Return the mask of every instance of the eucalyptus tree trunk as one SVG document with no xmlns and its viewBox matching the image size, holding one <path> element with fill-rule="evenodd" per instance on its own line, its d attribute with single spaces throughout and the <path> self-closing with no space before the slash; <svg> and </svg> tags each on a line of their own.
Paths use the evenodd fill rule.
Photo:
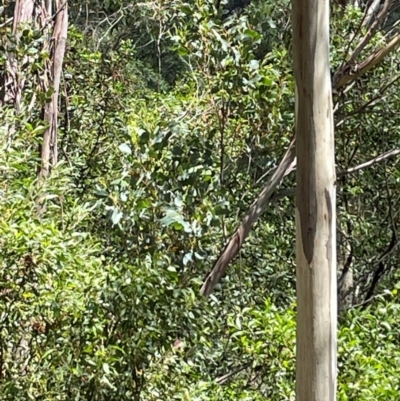
<svg viewBox="0 0 400 401">
<path fill-rule="evenodd" d="M 14 7 L 13 26 L 12 31 L 13 43 L 6 44 L 7 59 L 6 64 L 6 70 L 0 77 L 0 106 L 11 105 L 14 109 L 14 113 L 17 121 L 19 113 L 28 114 L 38 106 L 35 93 L 27 104 L 23 96 L 27 81 L 34 79 L 37 88 L 46 95 L 48 99 L 42 107 L 43 118 L 47 126 L 43 136 L 40 153 L 41 159 L 41 166 L 38 174 L 43 178 L 48 176 L 52 165 L 57 163 L 57 117 L 60 81 L 67 37 L 68 21 L 67 0 L 17 0 Z M 44 63 L 44 71 L 34 76 L 27 77 L 25 65 L 30 63 L 31 59 L 28 54 L 20 58 L 16 57 L 12 49 L 20 40 L 22 30 L 27 28 L 43 33 L 42 50 L 50 55 Z"/>
<path fill-rule="evenodd" d="M 329 0 L 293 0 L 293 21 L 294 67 L 296 87 L 296 129 L 297 175 L 296 198 L 297 288 L 297 342 L 296 401 L 334 401 L 336 397 L 336 337 L 337 315 L 336 266 L 336 201 L 334 155 L 333 117 L 329 60 Z"/>
<path fill-rule="evenodd" d="M 67 1 L 54 0 L 54 11 L 52 8 L 52 1 L 48 0 L 45 2 L 46 8 L 47 16 L 52 18 L 54 22 L 51 28 L 48 36 L 49 40 L 46 45 L 50 51 L 51 57 L 46 67 L 47 75 L 43 83 L 43 91 L 48 92 L 51 88 L 52 92 L 51 99 L 44 107 L 44 120 L 48 123 L 47 128 L 44 134 L 41 149 L 41 159 L 42 163 L 40 173 L 41 177 L 47 177 L 50 172 L 50 168 L 56 164 L 58 160 L 57 131 L 58 117 L 58 106 L 59 90 L 62 70 L 63 60 L 65 52 L 68 27 L 68 18 Z"/>
</svg>

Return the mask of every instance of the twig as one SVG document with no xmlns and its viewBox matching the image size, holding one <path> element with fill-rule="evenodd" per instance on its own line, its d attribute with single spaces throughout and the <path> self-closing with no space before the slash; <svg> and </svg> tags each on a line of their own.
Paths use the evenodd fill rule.
<svg viewBox="0 0 400 401">
<path fill-rule="evenodd" d="M 13 20 L 13 17 L 12 17 L 8 19 L 4 22 L 5 23 L 0 24 L 0 28 L 2 28 L 8 25 L 12 24 Z"/>
<path fill-rule="evenodd" d="M 389 159 L 389 158 L 400 154 L 400 149 L 394 149 L 378 156 L 368 161 L 358 165 L 336 173 L 338 178 L 358 171 L 371 166 L 381 161 Z M 289 188 L 278 192 L 273 195 L 271 201 L 275 201 L 284 197 L 293 195 L 295 191 L 295 188 Z"/>
<path fill-rule="evenodd" d="M 121 20 L 124 16 L 124 15 L 122 12 L 121 14 L 117 20 L 112 23 L 106 31 L 104 35 L 98 40 L 98 44 L 100 44 L 103 40 L 103 39 L 107 37 L 110 32 Z"/>
<path fill-rule="evenodd" d="M 365 297 L 366 303 L 373 295 L 373 293 L 380 279 L 385 273 L 385 266 L 383 262 L 395 251 L 397 250 L 400 244 L 396 240 L 396 236 L 394 231 L 392 229 L 392 238 L 387 248 L 379 259 L 374 265 L 379 267 L 374 273 L 371 285 Z"/>
<path fill-rule="evenodd" d="M 219 377 L 215 380 L 217 384 L 221 385 L 223 384 L 232 377 L 237 374 L 249 367 L 251 366 L 252 362 L 252 361 L 249 362 L 243 365 L 231 372 Z"/>
<path fill-rule="evenodd" d="M 345 120 L 351 116 L 358 114 L 362 112 L 369 106 L 374 106 L 379 102 L 387 98 L 382 95 L 386 92 L 386 90 L 391 87 L 394 83 L 400 79 L 400 75 L 393 79 L 387 84 L 382 88 L 379 91 L 376 95 L 372 97 L 369 101 L 365 103 L 356 110 L 353 111 L 347 114 L 340 120 L 335 124 L 336 127 L 340 126 Z"/>
<path fill-rule="evenodd" d="M 381 161 L 397 155 L 400 154 L 400 149 L 394 149 L 378 156 L 366 162 L 353 167 L 347 169 L 338 173 L 338 176 L 341 176 L 353 173 L 355 172 L 371 166 Z"/>
<path fill-rule="evenodd" d="M 373 296 L 368 299 L 361 302 L 357 304 L 349 306 L 349 307 L 343 309 L 342 312 L 357 308 L 363 306 L 365 306 L 372 302 L 374 299 L 379 298 L 383 298 L 386 296 L 391 295 L 391 293 L 387 292 L 386 292 L 382 294 L 378 294 Z"/>
</svg>

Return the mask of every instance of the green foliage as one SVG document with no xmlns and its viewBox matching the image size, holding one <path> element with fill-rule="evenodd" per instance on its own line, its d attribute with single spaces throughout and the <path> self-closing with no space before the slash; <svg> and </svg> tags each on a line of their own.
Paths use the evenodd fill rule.
<svg viewBox="0 0 400 401">
<path fill-rule="evenodd" d="M 395 397 L 399 393 L 400 385 L 396 372 L 400 359 L 400 354 L 398 350 L 398 341 L 400 328 L 397 317 L 400 305 L 397 301 L 397 288 L 393 292 L 393 297 L 388 300 L 380 300 L 376 305 L 362 312 L 356 309 L 350 312 L 346 318 L 346 324 L 342 329 L 339 344 L 339 388 L 340 400 L 385 400 Z"/>
<path fill-rule="evenodd" d="M 0 198 L 0 400 L 7 400 L 250 400 L 294 400 L 295 371 L 295 317 L 294 214 L 292 198 L 278 200 L 252 231 L 240 255 L 208 301 L 197 296 L 203 278 L 236 225 L 282 156 L 293 132 L 294 92 L 291 64 L 289 8 L 287 2 L 255 2 L 226 18 L 212 1 L 198 0 L 161 3 L 119 2 L 89 3 L 87 16 L 80 11 L 81 4 L 71 3 L 72 22 L 64 65 L 59 118 L 59 162 L 46 183 L 37 184 L 38 147 L 45 127 L 37 108 L 22 107 L 19 114 L 9 107 L 1 107 Z M 377 286 L 380 292 L 398 282 L 396 247 L 384 253 L 395 234 L 399 168 L 393 161 L 342 179 L 338 186 L 340 226 L 352 248 L 354 275 L 359 289 L 355 301 L 362 303 L 383 251 L 387 276 Z M 339 368 L 339 400 L 395 399 L 400 390 L 396 370 L 400 361 L 397 289 L 364 309 L 354 308 L 340 315 Z M 394 77 L 397 52 L 378 68 L 361 79 L 353 90 L 336 96 L 337 163 L 340 170 L 362 162 L 398 145 L 398 83 L 386 88 L 384 100 L 369 102 L 385 88 L 382 77 Z M 27 28 L 15 50 L 10 29 L 6 26 L 0 51 L 1 72 L 11 50 L 15 52 L 26 81 L 22 105 L 29 105 L 34 94 L 44 103 L 50 96 L 35 89 L 46 54 L 40 53 L 40 34 Z M 332 19 L 332 67 L 339 66 L 347 50 L 348 36 L 356 32 L 361 12 L 349 8 L 341 18 Z M 362 53 L 361 58 L 384 42 L 379 34 Z M 38 218 L 38 202 L 46 203 L 46 212 Z M 293 187 L 293 177 L 286 177 L 285 186 Z M 221 378 L 241 367 L 240 372 Z M 31 63 L 22 62 L 27 54 Z"/>
</svg>

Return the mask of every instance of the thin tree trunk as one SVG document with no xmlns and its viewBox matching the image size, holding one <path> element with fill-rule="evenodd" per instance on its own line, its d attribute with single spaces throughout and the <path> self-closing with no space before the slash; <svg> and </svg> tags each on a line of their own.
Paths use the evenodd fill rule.
<svg viewBox="0 0 400 401">
<path fill-rule="evenodd" d="M 0 78 L 0 106 L 4 106 L 6 104 L 12 104 L 15 110 L 15 114 L 18 115 L 20 111 L 22 94 L 25 82 L 25 77 L 20 72 L 20 65 L 27 60 L 26 59 L 22 61 L 22 63 L 18 63 L 17 59 L 12 51 L 8 52 L 8 48 L 6 46 L 7 58 L 5 71 Z M 17 0 L 15 5 L 13 23 L 13 33 L 15 42 L 18 43 L 20 35 L 20 26 L 32 22 L 35 8 L 34 0 Z"/>
<path fill-rule="evenodd" d="M 348 309 L 353 305 L 354 297 L 354 273 L 353 269 L 354 259 L 354 254 L 353 247 L 345 237 L 340 230 L 338 230 L 337 251 L 338 249 L 337 256 L 338 300 L 338 313 Z M 345 235 L 350 237 L 351 231 Z"/>
<path fill-rule="evenodd" d="M 51 166 L 55 165 L 58 159 L 57 136 L 58 103 L 59 91 L 68 27 L 68 19 L 67 0 L 43 0 L 39 1 L 29 0 L 17 0 L 15 4 L 13 23 L 14 42 L 18 43 L 22 26 L 26 24 L 35 29 L 40 29 L 45 37 L 42 47 L 50 53 L 49 59 L 45 64 L 45 72 L 41 77 L 33 76 L 28 78 L 35 80 L 39 79 L 41 90 L 47 94 L 52 91 L 50 101 L 43 106 L 43 119 L 47 124 L 47 128 L 43 135 L 40 152 L 41 164 L 39 171 L 40 182 L 50 174 Z M 19 61 L 12 51 L 9 51 L 6 63 L 6 71 L 0 77 L 0 107 L 7 104 L 12 105 L 16 116 L 23 112 L 28 114 L 35 104 L 34 98 L 29 106 L 23 104 L 23 94 L 27 80 L 26 74 L 20 67 L 30 61 L 27 56 Z M 12 138 L 16 131 L 15 127 L 10 127 L 9 137 Z"/>
<path fill-rule="evenodd" d="M 336 337 L 337 315 L 336 270 L 336 204 L 332 96 L 329 63 L 329 0 L 293 0 L 293 21 L 294 67 L 296 87 L 296 141 L 297 163 L 296 210 L 297 308 L 297 330 L 296 401 L 336 401 Z"/>
<path fill-rule="evenodd" d="M 68 24 L 68 17 L 67 2 L 61 2 L 58 0 L 56 2 L 56 14 L 54 27 L 51 39 L 48 44 L 51 49 L 51 58 L 47 70 L 49 78 L 44 84 L 45 92 L 52 87 L 53 93 L 50 102 L 45 105 L 44 110 L 44 120 L 47 122 L 48 126 L 43 136 L 43 140 L 41 148 L 41 164 L 40 177 L 44 178 L 49 175 L 51 167 L 55 165 L 58 159 L 57 137 L 58 104 L 60 81 L 61 77 L 63 60 L 65 52 Z M 46 5 L 48 17 L 52 18 L 52 2 L 47 0 Z"/>
</svg>

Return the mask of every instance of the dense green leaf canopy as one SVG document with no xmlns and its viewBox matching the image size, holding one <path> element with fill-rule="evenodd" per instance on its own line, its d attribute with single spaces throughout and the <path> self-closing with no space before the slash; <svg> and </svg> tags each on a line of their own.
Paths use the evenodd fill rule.
<svg viewBox="0 0 400 401">
<path fill-rule="evenodd" d="M 38 186 L 37 171 L 42 134 L 46 128 L 39 106 L 47 102 L 53 93 L 39 90 L 48 54 L 42 49 L 43 33 L 26 24 L 18 42 L 12 32 L 13 3 L 8 1 L 0 18 L 0 80 L 12 55 L 24 84 L 20 111 L 16 112 L 11 104 L 1 104 L 0 203 L 0 400 L 216 400 L 294 400 L 295 314 L 294 211 L 292 193 L 295 178 L 288 174 L 267 211 L 255 225 L 239 254 L 209 299 L 198 296 L 202 281 L 242 217 L 278 164 L 292 138 L 294 121 L 294 86 L 292 72 L 290 6 L 289 1 L 214 2 L 207 0 L 143 2 L 122 1 L 69 2 L 70 23 L 59 100 L 59 162 L 47 181 Z M 347 302 L 339 317 L 339 400 L 395 400 L 400 393 L 400 380 L 397 373 L 400 360 L 398 213 L 400 197 L 400 160 L 392 156 L 353 173 L 338 175 L 338 231 L 339 284 L 347 280 Z M 372 69 L 335 91 L 336 167 L 340 173 L 399 147 L 400 107 L 399 50 L 393 49 Z M 366 1 L 360 7 L 332 5 L 332 77 L 368 32 L 362 24 Z M 398 9 L 394 8 L 354 62 L 354 70 L 398 35 Z M 38 199 L 46 204 L 45 214 L 37 216 Z"/>
</svg>

